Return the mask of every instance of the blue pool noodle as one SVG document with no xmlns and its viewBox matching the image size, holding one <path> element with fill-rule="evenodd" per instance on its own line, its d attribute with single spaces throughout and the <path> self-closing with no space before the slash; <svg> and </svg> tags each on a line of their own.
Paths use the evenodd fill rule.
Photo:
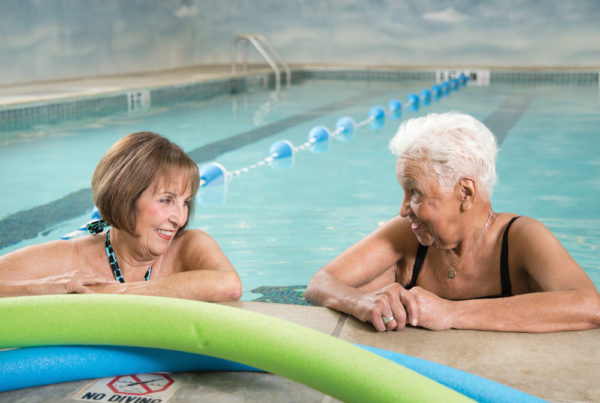
<svg viewBox="0 0 600 403">
<path fill-rule="evenodd" d="M 507 386 L 476 375 L 437 363 L 398 353 L 363 345 L 358 346 L 363 348 L 415 371 L 479 402 L 485 403 L 504 402 L 516 402 L 529 403 L 544 402 L 544 400 L 538 398 Z"/>
<path fill-rule="evenodd" d="M 242 371 L 263 372 L 255 368 L 243 364 L 203 355 L 160 349 L 118 346 L 60 346 L 56 347 L 31 347 L 0 351 L 0 392 L 30 387 L 57 383 L 122 375 L 158 372 L 215 371 Z M 538 398 L 509 387 L 463 371 L 425 360 L 390 351 L 362 345 L 358 346 L 422 374 L 479 402 L 500 402 L 515 401 L 527 403 L 542 402 Z"/>
<path fill-rule="evenodd" d="M 40 347 L 22 348 L 0 352 L 0 392 L 11 390 L 57 383 L 122 375 L 159 372 L 212 371 L 260 371 L 250 366 L 204 355 L 160 349 L 118 346 L 54 346 L 52 347 Z"/>
</svg>

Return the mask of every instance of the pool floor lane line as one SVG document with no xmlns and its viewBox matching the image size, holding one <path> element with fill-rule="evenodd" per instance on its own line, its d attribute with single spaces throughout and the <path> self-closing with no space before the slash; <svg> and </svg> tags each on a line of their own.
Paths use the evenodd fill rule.
<svg viewBox="0 0 600 403">
<path fill-rule="evenodd" d="M 20 211 L 8 216 L 0 221 L 0 249 L 17 243 L 23 240 L 34 238 L 40 234 L 48 231 L 56 224 L 74 218 L 92 210 L 94 206 L 92 199 L 92 192 L 91 188 L 86 188 L 69 194 L 62 198 L 49 203 L 26 210 Z"/>
<path fill-rule="evenodd" d="M 533 96 L 520 94 L 510 94 L 503 103 L 486 118 L 483 122 L 486 127 L 495 135 L 498 145 L 502 144 L 509 132 L 517 123 L 523 114 L 529 107 L 533 99 Z"/>
</svg>

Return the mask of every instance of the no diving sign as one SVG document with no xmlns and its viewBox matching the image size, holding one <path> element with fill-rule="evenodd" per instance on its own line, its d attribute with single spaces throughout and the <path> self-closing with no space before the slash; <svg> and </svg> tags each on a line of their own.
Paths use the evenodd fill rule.
<svg viewBox="0 0 600 403">
<path fill-rule="evenodd" d="M 148 374 L 130 375 L 99 379 L 74 395 L 73 400 L 97 402 L 140 403 L 165 403 L 171 398 L 177 389 L 185 383 L 182 379 L 178 379 L 177 375 L 162 373 L 150 373 Z"/>
<path fill-rule="evenodd" d="M 113 379 L 108 383 L 108 387 L 115 393 L 119 394 L 138 395 L 147 395 L 167 390 L 175 381 L 169 376 L 165 374 L 146 374 L 144 375 L 138 375 L 120 376 Z"/>
</svg>

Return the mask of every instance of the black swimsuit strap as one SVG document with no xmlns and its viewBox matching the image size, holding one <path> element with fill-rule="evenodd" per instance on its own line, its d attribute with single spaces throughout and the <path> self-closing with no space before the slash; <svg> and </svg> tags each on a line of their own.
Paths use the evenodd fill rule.
<svg viewBox="0 0 600 403">
<path fill-rule="evenodd" d="M 426 255 L 429 247 L 419 244 L 413 267 L 412 273 L 412 277 L 410 283 L 404 288 L 408 289 L 412 288 L 416 286 L 416 282 L 420 272 Z"/>
<path fill-rule="evenodd" d="M 507 225 L 504 231 L 502 243 L 500 262 L 500 268 L 501 280 L 502 292 L 501 297 L 507 297 L 512 295 L 512 290 L 509 271 L 508 260 L 508 234 L 510 226 L 521 216 L 516 216 L 511 219 Z"/>
</svg>

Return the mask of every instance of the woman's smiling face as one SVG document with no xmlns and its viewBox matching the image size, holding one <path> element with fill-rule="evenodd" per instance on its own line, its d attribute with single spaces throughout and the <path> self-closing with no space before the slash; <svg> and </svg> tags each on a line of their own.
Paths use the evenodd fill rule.
<svg viewBox="0 0 600 403">
<path fill-rule="evenodd" d="M 191 198 L 191 191 L 184 176 L 180 175 L 168 181 L 160 177 L 156 178 L 152 184 L 145 189 L 136 202 L 136 233 L 149 252 L 155 255 L 161 255 L 166 253 L 170 243 L 179 229 L 184 226 L 188 219 L 189 205 Z"/>
<path fill-rule="evenodd" d="M 427 169 L 427 160 L 420 160 L 405 158 L 399 158 L 396 166 L 397 178 L 404 192 L 400 213 L 401 217 L 407 217 L 411 223 L 411 228 L 420 243 L 426 246 L 433 246 L 438 248 L 445 249 L 449 247 L 449 241 L 454 238 L 450 230 L 452 222 L 460 208 L 460 201 L 453 190 L 441 187 L 436 178 L 431 175 L 432 170 Z"/>
</svg>

